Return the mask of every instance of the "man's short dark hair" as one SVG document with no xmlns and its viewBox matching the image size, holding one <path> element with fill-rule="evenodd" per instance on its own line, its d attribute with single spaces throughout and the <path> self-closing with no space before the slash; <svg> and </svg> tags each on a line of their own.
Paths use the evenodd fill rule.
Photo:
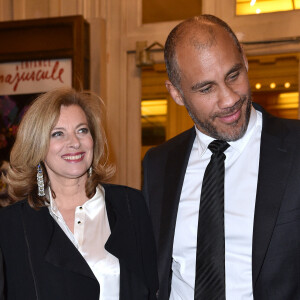
<svg viewBox="0 0 300 300">
<path fill-rule="evenodd" d="M 242 53 L 242 48 L 235 34 L 232 30 L 227 23 L 215 16 L 206 14 L 202 14 L 204 15 L 197 16 L 186 20 L 177 25 L 170 33 L 167 38 L 165 45 L 164 52 L 164 56 L 166 67 L 167 73 L 170 81 L 176 88 L 180 90 L 180 80 L 181 82 L 180 70 L 177 62 L 176 53 L 176 48 L 177 44 L 182 40 L 182 36 L 186 34 L 186 28 L 193 24 L 218 25 L 225 29 L 229 34 L 232 38 L 237 47 L 239 52 Z"/>
</svg>

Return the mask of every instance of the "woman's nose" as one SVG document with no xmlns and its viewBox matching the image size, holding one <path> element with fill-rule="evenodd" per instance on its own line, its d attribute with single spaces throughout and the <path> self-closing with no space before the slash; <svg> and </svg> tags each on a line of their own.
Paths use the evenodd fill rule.
<svg viewBox="0 0 300 300">
<path fill-rule="evenodd" d="M 78 137 L 77 138 L 76 134 L 72 134 L 71 136 L 70 134 L 69 143 L 69 147 L 71 147 L 75 149 L 78 149 L 80 146 L 80 141 Z"/>
</svg>

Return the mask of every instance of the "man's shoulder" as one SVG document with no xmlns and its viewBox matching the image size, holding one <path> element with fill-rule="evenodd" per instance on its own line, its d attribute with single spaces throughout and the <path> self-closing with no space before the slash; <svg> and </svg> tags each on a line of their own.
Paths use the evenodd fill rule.
<svg viewBox="0 0 300 300">
<path fill-rule="evenodd" d="M 289 137 L 298 136 L 300 135 L 300 120 L 296 119 L 288 119 L 275 116 L 268 114 L 264 114 L 263 123 L 263 129 L 268 132 L 272 134 L 281 136 L 285 138 Z"/>
<path fill-rule="evenodd" d="M 288 128 L 298 131 L 300 131 L 300 120 L 296 119 L 288 119 L 278 118 L 279 120 L 280 121 L 284 123 Z"/>
<path fill-rule="evenodd" d="M 259 104 L 255 103 L 253 103 L 254 108 L 258 111 L 262 113 L 263 119 L 263 131 L 266 132 L 270 133 L 271 135 L 275 135 L 284 137 L 291 136 L 298 136 L 300 133 L 300 120 L 296 119 L 289 119 L 276 116 L 265 111 Z"/>
<path fill-rule="evenodd" d="M 194 127 L 191 128 L 181 133 L 161 144 L 157 146 L 150 149 L 147 153 L 147 155 L 161 155 L 168 152 L 173 149 L 176 149 L 179 145 L 183 144 L 187 144 L 192 140 L 194 140 L 196 134 L 195 129 Z"/>
</svg>

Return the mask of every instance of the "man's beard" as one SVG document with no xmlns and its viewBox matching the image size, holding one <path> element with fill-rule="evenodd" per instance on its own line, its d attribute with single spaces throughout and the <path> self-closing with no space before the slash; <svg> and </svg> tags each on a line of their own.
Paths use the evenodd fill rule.
<svg viewBox="0 0 300 300">
<path fill-rule="evenodd" d="M 252 100 L 250 91 L 248 94 L 241 97 L 232 107 L 225 109 L 222 113 L 218 113 L 212 116 L 210 116 L 204 121 L 198 119 L 195 113 L 185 100 L 185 98 L 183 97 L 186 109 L 197 127 L 203 132 L 208 135 L 215 139 L 227 141 L 227 142 L 231 141 L 235 141 L 243 137 L 247 129 L 250 117 Z M 239 108 L 240 110 L 246 101 L 246 107 L 244 121 L 240 127 L 240 131 L 235 131 L 233 127 L 238 126 L 239 120 L 232 124 L 228 125 L 228 130 L 225 132 L 220 130 L 213 124 L 213 120 L 218 117 L 226 116 L 237 111 Z M 241 114 L 241 119 L 243 116 Z"/>
</svg>

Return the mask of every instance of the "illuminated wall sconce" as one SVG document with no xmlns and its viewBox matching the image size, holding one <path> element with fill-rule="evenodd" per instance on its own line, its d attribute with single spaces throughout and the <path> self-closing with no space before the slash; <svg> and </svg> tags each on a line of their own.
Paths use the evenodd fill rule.
<svg viewBox="0 0 300 300">
<path fill-rule="evenodd" d="M 273 81 L 270 85 L 270 88 L 273 89 L 277 86 L 276 85 Z"/>
<path fill-rule="evenodd" d="M 284 85 L 285 88 L 290 88 L 291 85 L 290 82 L 285 82 Z"/>
<path fill-rule="evenodd" d="M 260 83 L 256 83 L 255 86 L 256 89 L 260 89 L 261 88 L 261 84 Z"/>
</svg>

